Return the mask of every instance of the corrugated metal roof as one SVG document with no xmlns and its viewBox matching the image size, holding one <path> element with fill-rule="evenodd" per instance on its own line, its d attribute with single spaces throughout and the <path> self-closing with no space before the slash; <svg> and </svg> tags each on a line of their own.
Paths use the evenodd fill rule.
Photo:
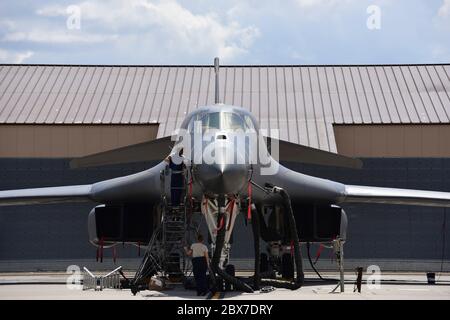
<svg viewBox="0 0 450 320">
<path fill-rule="evenodd" d="M 223 103 L 242 106 L 251 110 L 263 128 L 279 128 L 282 139 L 331 151 L 336 151 L 332 124 L 450 123 L 450 64 L 445 64 L 427 65 L 298 66 L 222 66 L 220 74 L 220 96 Z M 199 106 L 212 104 L 214 100 L 214 72 L 212 66 L 97 66 L 75 65 L 0 65 L 0 123 L 54 124 L 107 123 L 120 124 L 135 123 L 160 123 L 159 137 L 169 135 L 180 124 L 186 114 Z"/>
</svg>

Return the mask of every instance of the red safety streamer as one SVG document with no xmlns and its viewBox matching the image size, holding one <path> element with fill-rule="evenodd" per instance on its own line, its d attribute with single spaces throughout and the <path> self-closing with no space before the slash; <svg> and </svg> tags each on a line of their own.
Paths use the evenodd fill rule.
<svg viewBox="0 0 450 320">
<path fill-rule="evenodd" d="M 324 248 L 323 244 L 320 244 L 319 249 L 318 249 L 314 263 L 315 265 L 319 259 L 322 252 Z"/>
<path fill-rule="evenodd" d="M 216 228 L 216 232 L 220 231 L 223 227 L 224 225 L 224 217 L 222 217 L 219 223 L 219 225 L 217 229 Z"/>
<path fill-rule="evenodd" d="M 295 241 L 291 240 L 290 247 L 290 252 L 291 256 L 294 256 L 294 242 Z"/>
<path fill-rule="evenodd" d="M 252 186 L 250 180 L 248 183 L 248 202 L 247 219 L 250 220 L 251 218 L 251 213 L 252 191 Z"/>
</svg>

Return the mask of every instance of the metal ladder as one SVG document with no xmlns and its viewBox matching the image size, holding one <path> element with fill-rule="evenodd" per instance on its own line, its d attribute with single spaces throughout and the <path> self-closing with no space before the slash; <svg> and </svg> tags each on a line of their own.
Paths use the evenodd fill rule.
<svg viewBox="0 0 450 320">
<path fill-rule="evenodd" d="M 143 259 L 139 267 L 136 272 L 134 277 L 131 281 L 130 286 L 133 294 L 135 294 L 143 287 L 148 283 L 147 281 L 154 275 L 162 270 L 161 247 L 161 232 L 162 228 L 160 226 L 153 234 L 152 238 L 147 246 Z"/>
<path fill-rule="evenodd" d="M 163 270 L 165 275 L 171 279 L 182 278 L 184 275 L 184 271 L 186 263 L 184 251 L 186 228 L 186 219 L 185 206 L 181 205 L 176 207 L 168 206 L 163 215 L 162 227 L 163 247 Z"/>
<path fill-rule="evenodd" d="M 107 274 L 102 276 L 96 276 L 89 270 L 85 267 L 83 268 L 84 272 L 83 277 L 83 290 L 87 290 L 92 289 L 95 291 L 101 291 L 104 289 L 121 289 L 120 274 L 122 267 L 122 265 Z"/>
<path fill-rule="evenodd" d="M 154 275 L 159 273 L 161 275 L 167 277 L 173 281 L 182 280 L 184 276 L 186 267 L 186 261 L 184 252 L 185 238 L 187 225 L 186 221 L 185 196 L 182 203 L 178 206 L 173 206 L 167 202 L 165 182 L 166 171 L 162 170 L 160 174 L 162 192 L 161 197 L 162 208 L 161 225 L 155 230 L 150 241 L 147 246 L 144 257 L 132 281 L 131 286 L 133 294 L 137 292 L 147 284 L 149 279 Z"/>
</svg>

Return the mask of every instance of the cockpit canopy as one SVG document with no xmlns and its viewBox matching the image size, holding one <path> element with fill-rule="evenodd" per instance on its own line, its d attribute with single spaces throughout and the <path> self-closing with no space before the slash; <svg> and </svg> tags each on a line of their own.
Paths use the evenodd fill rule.
<svg viewBox="0 0 450 320">
<path fill-rule="evenodd" d="M 196 121 L 200 122 L 203 133 L 208 130 L 240 130 L 244 131 L 251 130 L 257 131 L 256 122 L 250 113 L 244 109 L 225 106 L 219 109 L 217 105 L 211 107 L 204 107 L 195 111 L 189 116 L 186 119 L 182 126 L 190 132 L 194 132 L 194 125 Z"/>
<path fill-rule="evenodd" d="M 202 124 L 202 131 L 214 129 L 225 130 L 237 130 L 242 129 L 240 130 L 252 129 L 253 127 L 252 123 L 247 123 L 244 118 L 239 115 L 235 113 L 227 112 L 214 112 L 212 113 L 208 113 L 204 115 L 200 120 Z"/>
</svg>

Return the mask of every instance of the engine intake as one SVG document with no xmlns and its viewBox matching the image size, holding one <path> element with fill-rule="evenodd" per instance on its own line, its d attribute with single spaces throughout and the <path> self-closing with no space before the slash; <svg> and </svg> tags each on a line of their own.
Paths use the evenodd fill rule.
<svg viewBox="0 0 450 320">
<path fill-rule="evenodd" d="M 333 205 L 328 206 L 324 205 L 295 205 L 294 203 L 293 208 L 299 237 L 301 242 L 330 242 L 338 237 L 343 240 L 346 240 L 347 218 L 345 211 L 340 207 Z"/>
<path fill-rule="evenodd" d="M 149 204 L 126 204 L 122 205 L 100 205 L 92 209 L 88 217 L 88 226 L 89 240 L 93 245 L 98 246 L 110 247 L 118 243 L 137 244 L 145 245 L 149 242 L 154 230 L 154 206 Z"/>
</svg>

